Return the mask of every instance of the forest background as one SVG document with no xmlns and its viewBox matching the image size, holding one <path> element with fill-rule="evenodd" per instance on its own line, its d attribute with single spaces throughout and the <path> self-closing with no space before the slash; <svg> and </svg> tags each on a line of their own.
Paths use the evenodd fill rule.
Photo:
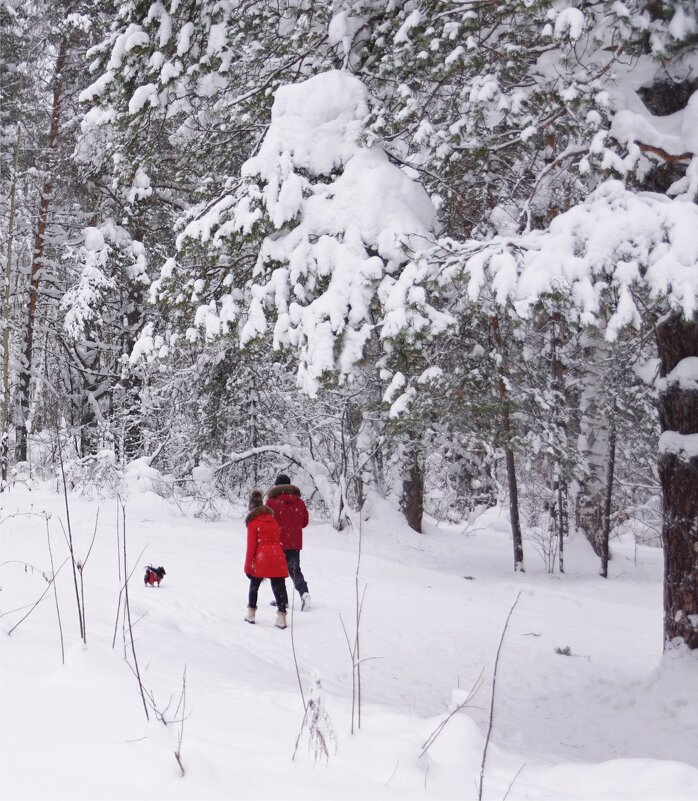
<svg viewBox="0 0 698 801">
<path fill-rule="evenodd" d="M 694 2 L 537 2 L 526 0 L 315 2 L 4 0 L 0 5 L 1 242 L 4 259 L 2 449 L 2 484 L 58 477 L 72 490 L 89 494 L 115 493 L 127 466 L 141 459 L 164 475 L 159 492 L 214 516 L 218 498 L 237 499 L 286 468 L 299 478 L 314 512 L 340 529 L 357 524 L 365 500 L 374 492 L 402 510 L 411 528 L 420 533 L 424 515 L 450 522 L 475 519 L 483 510 L 504 502 L 510 511 L 514 570 L 526 568 L 525 541 L 542 555 L 548 569 L 564 571 L 564 546 L 571 526 L 583 531 L 608 575 L 609 541 L 617 526 L 632 527 L 639 541 L 665 547 L 664 640 L 698 647 L 698 237 L 698 13 Z"/>
</svg>

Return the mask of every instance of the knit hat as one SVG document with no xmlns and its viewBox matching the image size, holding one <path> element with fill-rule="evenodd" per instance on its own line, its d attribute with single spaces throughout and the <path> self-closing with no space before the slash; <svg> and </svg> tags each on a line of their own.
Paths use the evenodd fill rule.
<svg viewBox="0 0 698 801">
<path fill-rule="evenodd" d="M 290 485 L 291 481 L 288 475 L 282 473 L 277 476 L 275 482 L 275 486 L 284 485 Z"/>
<path fill-rule="evenodd" d="M 256 489 L 251 492 L 249 497 L 248 508 L 250 511 L 254 509 L 263 505 L 263 494 L 260 490 Z"/>
</svg>

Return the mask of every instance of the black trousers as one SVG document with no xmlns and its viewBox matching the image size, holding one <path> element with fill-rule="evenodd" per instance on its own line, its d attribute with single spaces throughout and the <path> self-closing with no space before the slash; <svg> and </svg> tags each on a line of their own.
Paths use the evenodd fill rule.
<svg viewBox="0 0 698 801">
<path fill-rule="evenodd" d="M 277 608 L 279 612 L 286 612 L 288 603 L 288 597 L 284 578 L 270 578 L 271 587 L 276 601 Z M 248 606 L 254 609 L 257 609 L 258 590 L 264 578 L 250 577 L 250 583 L 248 601 Z"/>
<path fill-rule="evenodd" d="M 286 558 L 289 574 L 293 582 L 295 588 L 301 596 L 308 591 L 308 585 L 304 578 L 300 565 L 300 550 L 294 549 L 284 551 Z"/>
</svg>

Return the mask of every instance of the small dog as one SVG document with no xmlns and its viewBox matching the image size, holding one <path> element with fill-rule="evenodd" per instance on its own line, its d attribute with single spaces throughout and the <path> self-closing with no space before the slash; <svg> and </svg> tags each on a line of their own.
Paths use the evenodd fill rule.
<svg viewBox="0 0 698 801">
<path fill-rule="evenodd" d="M 161 580 L 167 574 L 163 566 L 155 567 L 148 565 L 146 569 L 144 580 L 145 587 L 156 584 L 159 588 Z"/>
</svg>

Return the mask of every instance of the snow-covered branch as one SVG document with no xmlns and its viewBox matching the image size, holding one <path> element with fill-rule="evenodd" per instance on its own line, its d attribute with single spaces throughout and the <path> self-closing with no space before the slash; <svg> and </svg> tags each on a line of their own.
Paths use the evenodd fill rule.
<svg viewBox="0 0 698 801">
<path fill-rule="evenodd" d="M 679 311 L 689 319 L 698 307 L 698 209 L 696 205 L 653 193 L 631 193 L 618 181 L 610 180 L 601 185 L 586 201 L 554 219 L 547 230 L 514 237 L 496 237 L 485 244 L 467 241 L 460 245 L 445 243 L 446 251 L 433 251 L 434 259 L 445 265 L 440 280 L 450 280 L 457 269 L 466 278 L 468 299 L 476 303 L 485 294 L 493 296 L 498 307 L 511 307 L 525 317 L 537 301 L 547 295 L 563 292 L 571 299 L 571 315 L 585 325 L 597 324 L 601 307 L 611 310 L 605 337 L 613 340 L 626 325 L 639 325 L 643 310 L 637 306 L 634 292 L 639 289 L 656 302 Z"/>
<path fill-rule="evenodd" d="M 333 481 L 326 467 L 316 460 L 305 450 L 285 445 L 267 445 L 253 448 L 240 452 L 230 454 L 229 459 L 217 468 L 217 472 L 221 472 L 228 467 L 251 458 L 257 455 L 274 454 L 292 462 L 302 469 L 311 479 L 332 518 L 333 524 L 338 524 L 341 511 L 342 500 L 340 490 Z"/>
</svg>

